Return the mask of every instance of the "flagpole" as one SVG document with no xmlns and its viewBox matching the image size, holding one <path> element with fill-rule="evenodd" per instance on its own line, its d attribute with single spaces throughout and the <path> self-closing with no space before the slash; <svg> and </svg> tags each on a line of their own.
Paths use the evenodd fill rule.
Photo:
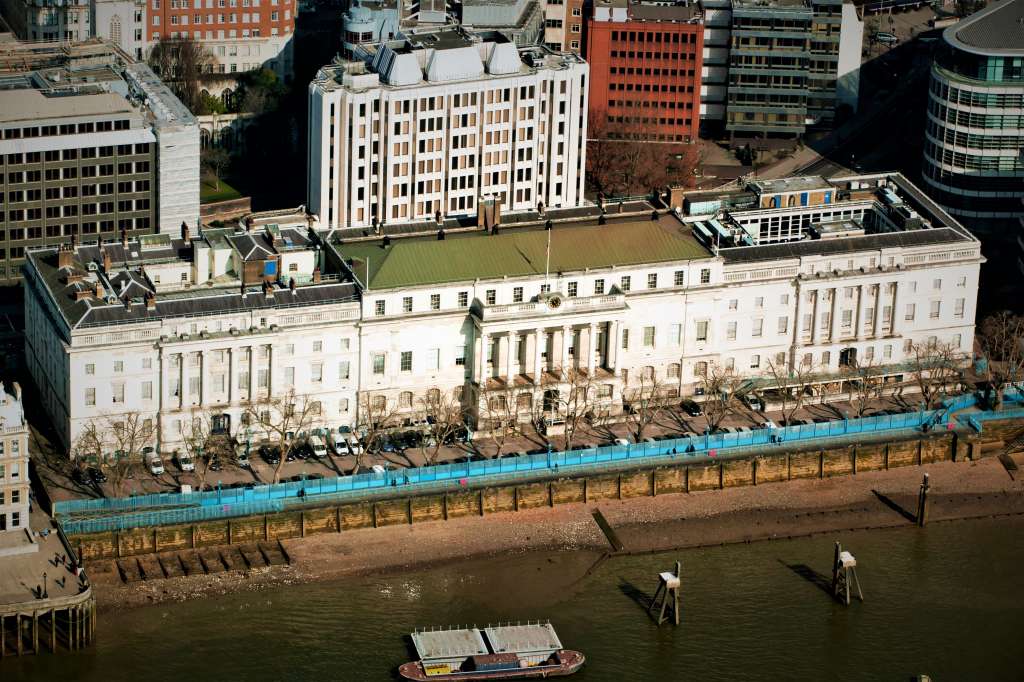
<svg viewBox="0 0 1024 682">
<path fill-rule="evenodd" d="M 550 291 L 549 280 L 550 261 L 551 241 L 551 226 L 546 226 L 547 238 L 546 259 L 545 278 L 545 284 Z"/>
</svg>

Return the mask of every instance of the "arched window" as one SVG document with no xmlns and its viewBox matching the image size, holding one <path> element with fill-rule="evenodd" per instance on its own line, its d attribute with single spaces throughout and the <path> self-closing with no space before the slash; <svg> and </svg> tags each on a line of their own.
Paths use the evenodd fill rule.
<svg viewBox="0 0 1024 682">
<path fill-rule="evenodd" d="M 641 380 L 648 381 L 653 381 L 655 377 L 655 370 L 653 366 L 644 366 L 641 371 Z"/>
<path fill-rule="evenodd" d="M 374 396 L 371 401 L 371 409 L 376 412 L 382 412 L 386 410 L 387 401 L 385 396 Z"/>
<path fill-rule="evenodd" d="M 667 369 L 667 374 L 668 378 L 677 379 L 680 375 L 680 363 L 671 363 Z"/>
<path fill-rule="evenodd" d="M 426 400 L 429 405 L 436 405 L 440 403 L 441 397 L 441 393 L 439 389 L 435 388 L 430 388 L 426 393 Z"/>
<path fill-rule="evenodd" d="M 212 145 L 212 136 L 209 130 L 204 129 L 200 129 L 201 145 L 201 149 L 209 149 Z"/>
<path fill-rule="evenodd" d="M 226 88 L 221 94 L 221 98 L 223 103 L 226 108 L 230 109 L 233 95 L 234 94 L 231 88 Z"/>
<path fill-rule="evenodd" d="M 413 395 L 410 391 L 405 391 L 400 393 L 398 402 L 399 408 L 407 409 L 412 407 L 412 401 Z"/>
<path fill-rule="evenodd" d="M 698 361 L 694 366 L 694 376 L 699 377 L 707 377 L 708 365 L 706 361 Z"/>
</svg>

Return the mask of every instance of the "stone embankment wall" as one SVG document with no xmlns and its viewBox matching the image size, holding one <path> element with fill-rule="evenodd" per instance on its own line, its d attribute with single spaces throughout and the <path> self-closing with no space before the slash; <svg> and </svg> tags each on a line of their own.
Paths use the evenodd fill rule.
<svg viewBox="0 0 1024 682">
<path fill-rule="evenodd" d="M 84 561 L 220 545 L 294 538 L 356 529 L 444 520 L 472 515 L 485 515 L 548 506 L 746 486 L 808 478 L 825 478 L 944 461 L 963 461 L 999 453 L 1013 425 L 991 426 L 982 435 L 945 432 L 885 443 L 865 443 L 812 448 L 768 450 L 754 455 L 695 460 L 680 458 L 680 462 L 615 473 L 599 472 L 559 478 L 555 472 L 550 480 L 452 492 L 306 508 L 286 512 L 190 524 L 71 536 Z"/>
</svg>

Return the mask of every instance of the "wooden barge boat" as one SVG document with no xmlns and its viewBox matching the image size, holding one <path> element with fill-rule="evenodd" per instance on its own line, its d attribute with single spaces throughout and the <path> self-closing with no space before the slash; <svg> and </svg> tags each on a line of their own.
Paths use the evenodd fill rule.
<svg viewBox="0 0 1024 682">
<path fill-rule="evenodd" d="M 583 653 L 563 648 L 551 623 L 536 623 L 497 625 L 481 628 L 456 628 L 415 631 L 411 636 L 420 660 L 403 664 L 398 670 L 403 679 L 419 682 L 426 682 L 456 680 L 467 681 L 536 679 L 566 676 L 578 672 L 585 660 Z"/>
</svg>

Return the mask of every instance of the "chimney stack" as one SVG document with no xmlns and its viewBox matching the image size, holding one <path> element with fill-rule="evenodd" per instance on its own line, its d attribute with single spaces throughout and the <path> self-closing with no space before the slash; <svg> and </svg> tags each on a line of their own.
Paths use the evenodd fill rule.
<svg viewBox="0 0 1024 682">
<path fill-rule="evenodd" d="M 319 284 L 322 278 L 320 268 L 315 268 L 313 272 L 313 283 Z"/>
<path fill-rule="evenodd" d="M 112 260 L 110 254 L 106 250 L 101 248 L 102 264 L 103 271 L 108 273 L 112 271 Z"/>
<path fill-rule="evenodd" d="M 124 249 L 128 249 L 128 236 L 126 228 L 121 228 L 120 232 L 121 244 Z"/>
<path fill-rule="evenodd" d="M 263 286 L 264 293 L 266 298 L 270 299 L 274 299 L 274 290 L 272 285 L 268 282 L 264 281 Z"/>
<path fill-rule="evenodd" d="M 105 290 L 103 286 L 100 282 L 96 282 L 93 291 L 94 297 L 101 299 L 105 296 Z"/>
<path fill-rule="evenodd" d="M 58 248 L 58 268 L 61 269 L 71 268 L 73 266 L 74 258 L 74 248 L 72 244 L 61 244 Z"/>
<path fill-rule="evenodd" d="M 191 244 L 190 230 L 185 221 L 181 222 L 181 238 L 185 245 L 188 246 Z"/>
<path fill-rule="evenodd" d="M 149 311 L 155 311 L 156 307 L 156 294 L 150 293 L 145 297 L 146 309 Z"/>
<path fill-rule="evenodd" d="M 296 281 L 294 277 L 289 278 L 289 290 L 293 296 L 297 294 L 296 287 Z"/>
</svg>

